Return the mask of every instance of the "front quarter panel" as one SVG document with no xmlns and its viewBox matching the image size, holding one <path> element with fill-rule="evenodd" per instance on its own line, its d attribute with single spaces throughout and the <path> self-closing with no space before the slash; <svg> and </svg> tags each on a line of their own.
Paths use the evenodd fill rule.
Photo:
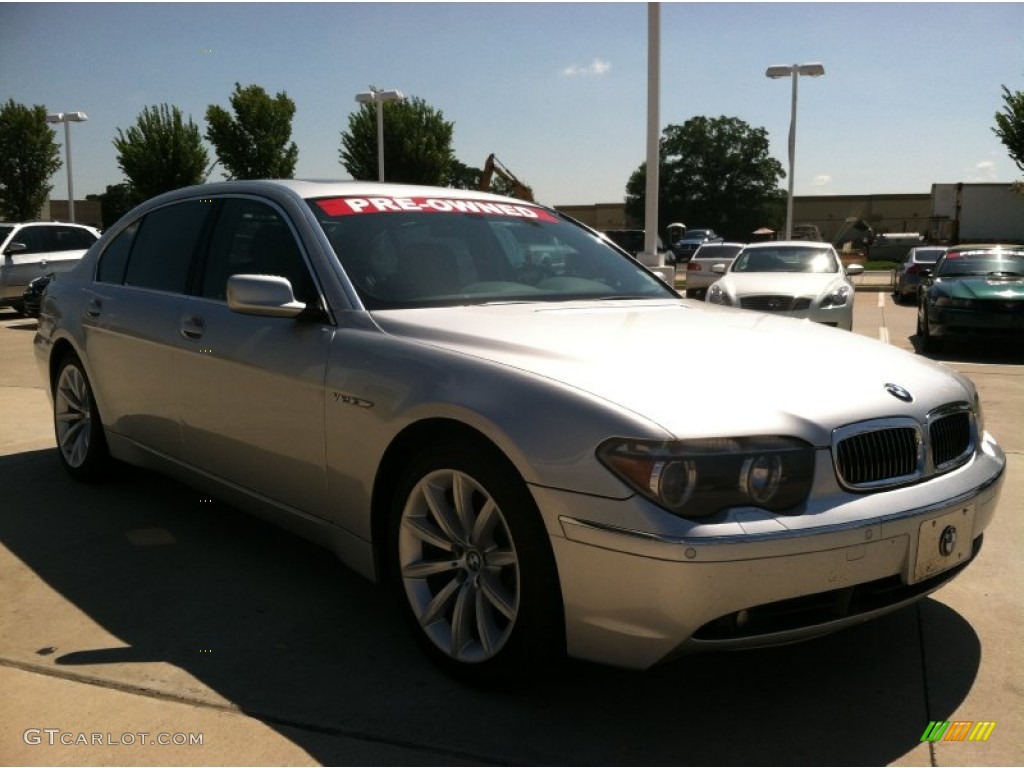
<svg viewBox="0 0 1024 768">
<path fill-rule="evenodd" d="M 339 525 L 367 540 L 371 539 L 370 502 L 379 465 L 391 442 L 408 427 L 432 420 L 444 420 L 469 428 L 490 441 L 509 458 L 527 483 L 611 498 L 627 498 L 632 492 L 599 463 L 594 452 L 603 440 L 616 434 L 667 440 L 670 433 L 644 418 L 568 386 L 495 363 L 384 334 L 375 328 L 349 328 L 337 334 L 332 345 L 326 385 L 326 424 L 328 489 Z"/>
</svg>

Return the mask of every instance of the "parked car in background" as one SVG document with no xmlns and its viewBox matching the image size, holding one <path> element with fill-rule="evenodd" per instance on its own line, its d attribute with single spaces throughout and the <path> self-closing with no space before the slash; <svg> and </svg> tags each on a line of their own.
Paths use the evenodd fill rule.
<svg viewBox="0 0 1024 768">
<path fill-rule="evenodd" d="M 606 230 L 601 233 L 610 240 L 635 258 L 645 250 L 645 229 L 631 229 L 629 230 Z M 674 264 L 673 255 L 671 251 L 665 247 L 663 240 L 658 236 L 656 242 L 657 251 L 663 254 L 667 264 Z"/>
<path fill-rule="evenodd" d="M 58 460 L 74 479 L 100 477 L 110 457 L 159 470 L 327 546 L 360 575 L 387 583 L 421 646 L 445 671 L 476 681 L 538 677 L 561 655 L 644 669 L 683 652 L 785 643 L 837 630 L 906 606 L 950 581 L 974 559 L 996 509 L 1007 459 L 983 428 L 976 389 L 967 377 L 876 341 L 782 318 L 688 302 L 596 232 L 543 206 L 473 191 L 357 182 L 237 181 L 180 189 L 155 198 L 123 216 L 75 268 L 49 283 L 32 347 L 52 405 Z M 679 357 L 665 354 L 665 339 L 686 339 L 687 353 L 702 361 L 700 386 L 728 408 L 680 409 L 674 399 L 652 396 L 652 383 L 678 378 Z M 537 242 L 562 254 L 540 272 L 523 255 Z M 127 579 L 122 599 L 140 599 Z"/>
<path fill-rule="evenodd" d="M 91 227 L 70 223 L 34 222 L 12 224 L 0 223 L 0 306 L 8 305 L 21 313 L 23 294 L 33 278 L 46 274 L 66 271 L 76 264 L 86 251 L 99 237 L 99 231 Z"/>
<path fill-rule="evenodd" d="M 1024 343 L 1024 245 L 967 244 L 950 247 L 939 257 L 933 269 L 922 270 L 918 304 L 917 334 L 924 352 L 940 352 L 948 338 L 999 339 Z"/>
<path fill-rule="evenodd" d="M 819 227 L 811 224 L 794 224 L 791 239 L 796 240 L 820 242 L 824 240 Z"/>
<path fill-rule="evenodd" d="M 918 295 L 918 289 L 921 279 L 921 272 L 931 267 L 943 253 L 947 250 L 947 246 L 921 246 L 910 249 L 895 271 L 895 284 L 893 296 L 896 303 L 917 303 Z"/>
<path fill-rule="evenodd" d="M 33 279 L 29 284 L 22 296 L 21 309 L 22 314 L 29 317 L 38 317 L 42 299 L 46 289 L 55 276 L 52 272 Z"/>
<path fill-rule="evenodd" d="M 721 274 L 713 271 L 716 265 L 728 267 L 745 244 L 737 243 L 717 242 L 719 243 L 707 243 L 700 246 L 686 265 L 686 281 L 685 294 L 687 298 L 703 299 L 710 285 L 721 278 Z"/>
<path fill-rule="evenodd" d="M 671 249 L 675 256 L 675 264 L 681 264 L 687 263 L 698 248 L 707 243 L 720 242 L 724 239 L 712 229 L 695 228 L 687 230 L 680 240 L 671 245 Z"/>
<path fill-rule="evenodd" d="M 852 330 L 854 288 L 847 276 L 863 272 L 862 265 L 851 265 L 845 270 L 835 250 L 830 244 L 799 241 L 781 241 L 749 244 L 743 248 L 727 269 L 716 268 L 725 275 L 709 288 L 706 297 L 707 302 L 802 318 L 847 330 Z"/>
</svg>

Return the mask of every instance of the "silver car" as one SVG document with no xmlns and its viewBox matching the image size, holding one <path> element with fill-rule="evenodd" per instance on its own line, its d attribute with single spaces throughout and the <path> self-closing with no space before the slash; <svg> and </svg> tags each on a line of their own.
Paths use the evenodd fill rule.
<svg viewBox="0 0 1024 768">
<path fill-rule="evenodd" d="M 861 264 L 844 268 L 835 250 L 830 244 L 799 241 L 780 241 L 749 244 L 742 249 L 728 266 L 715 265 L 712 271 L 724 276 L 708 288 L 705 298 L 707 302 L 806 319 L 846 330 L 852 330 L 854 288 L 847 276 L 863 272 Z"/>
<path fill-rule="evenodd" d="M 687 298 L 704 299 L 709 286 L 720 279 L 722 272 L 715 272 L 714 268 L 718 265 L 727 268 L 745 244 L 730 242 L 719 242 L 717 243 L 707 243 L 700 246 L 686 265 L 685 294 Z"/>
<path fill-rule="evenodd" d="M 70 223 L 46 222 L 0 223 L 0 306 L 9 305 L 19 312 L 23 310 L 22 297 L 32 280 L 45 275 L 67 271 L 81 258 L 89 247 L 98 240 L 100 232 L 92 227 Z"/>
<path fill-rule="evenodd" d="M 783 643 L 826 633 L 905 606 L 947 583 L 977 555 L 997 505 L 1006 457 L 984 427 L 976 390 L 966 376 L 874 341 L 787 319 L 688 302 L 595 232 L 535 204 L 468 191 L 369 183 L 227 182 L 184 189 L 153 199 L 122 218 L 44 297 L 34 349 L 52 400 L 59 459 L 74 478 L 96 478 L 115 459 L 157 469 L 324 544 L 360 575 L 392 584 L 413 633 L 436 663 L 471 681 L 530 676 L 561 654 L 640 669 L 685 652 Z M 661 393 L 665 381 L 685 375 L 666 340 L 686 338 L 701 366 L 702 383 L 724 407 L 684 413 Z"/>
</svg>

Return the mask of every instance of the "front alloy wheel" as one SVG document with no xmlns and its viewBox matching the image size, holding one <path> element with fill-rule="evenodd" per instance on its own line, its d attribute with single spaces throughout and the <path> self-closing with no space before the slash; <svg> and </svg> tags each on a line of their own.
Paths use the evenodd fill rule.
<svg viewBox="0 0 1024 768">
<path fill-rule="evenodd" d="M 553 559 L 539 515 L 524 484 L 509 472 L 464 449 L 437 449 L 421 456 L 407 476 L 393 533 L 397 578 L 407 611 L 421 644 L 445 669 L 475 682 L 489 682 L 522 671 L 526 663 L 548 658 L 557 647 L 561 611 Z"/>
</svg>

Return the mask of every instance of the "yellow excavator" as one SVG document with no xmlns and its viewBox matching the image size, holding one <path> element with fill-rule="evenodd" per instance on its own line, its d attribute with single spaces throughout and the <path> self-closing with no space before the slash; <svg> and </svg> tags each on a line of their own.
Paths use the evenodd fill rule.
<svg viewBox="0 0 1024 768">
<path fill-rule="evenodd" d="M 491 192 L 491 183 L 493 178 L 496 174 L 510 189 L 511 196 L 534 203 L 534 197 L 531 187 L 523 183 L 491 153 L 487 158 L 480 178 L 479 191 Z"/>
</svg>

